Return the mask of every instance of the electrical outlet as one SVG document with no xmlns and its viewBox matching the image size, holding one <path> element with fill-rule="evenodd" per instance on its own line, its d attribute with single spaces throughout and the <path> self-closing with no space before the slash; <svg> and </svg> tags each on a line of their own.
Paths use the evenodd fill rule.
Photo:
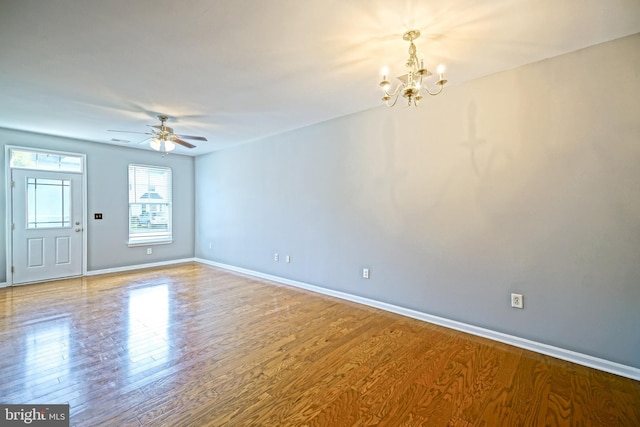
<svg viewBox="0 0 640 427">
<path fill-rule="evenodd" d="M 511 305 L 513 308 L 517 308 L 522 309 L 523 307 L 523 295 L 521 294 L 512 293 L 511 296 Z"/>
<path fill-rule="evenodd" d="M 147 255 L 151 255 L 153 253 L 152 248 L 147 248 Z"/>
<path fill-rule="evenodd" d="M 365 279 L 369 279 L 370 271 L 369 273 L 369 268 L 363 268 L 362 271 L 362 277 Z"/>
<path fill-rule="evenodd" d="M 279 255 L 278 253 L 274 253 L 274 261 L 278 262 L 279 260 Z"/>
</svg>

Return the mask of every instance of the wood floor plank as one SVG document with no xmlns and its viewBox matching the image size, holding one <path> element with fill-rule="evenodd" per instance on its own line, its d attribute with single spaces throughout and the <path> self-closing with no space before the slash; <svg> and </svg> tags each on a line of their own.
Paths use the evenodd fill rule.
<svg viewBox="0 0 640 427">
<path fill-rule="evenodd" d="M 174 266 L 0 289 L 0 401 L 8 403 L 70 403 L 72 426 L 357 426 L 640 426 L 640 383 L 531 352 L 360 305 L 194 263 Z"/>
</svg>

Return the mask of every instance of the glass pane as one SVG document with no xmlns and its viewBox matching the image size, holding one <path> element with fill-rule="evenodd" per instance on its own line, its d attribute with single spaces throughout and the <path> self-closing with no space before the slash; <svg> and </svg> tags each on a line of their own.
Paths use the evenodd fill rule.
<svg viewBox="0 0 640 427">
<path fill-rule="evenodd" d="M 10 167 L 15 168 L 73 172 L 82 172 L 82 157 L 62 154 L 39 152 L 24 150 L 16 150 L 12 149 L 10 153 Z"/>
<path fill-rule="evenodd" d="M 170 203 L 171 199 L 171 169 L 167 168 L 163 168 L 129 165 L 129 203 L 155 202 L 162 203 Z"/>
<path fill-rule="evenodd" d="M 172 236 L 172 211 L 171 207 L 172 199 L 171 186 L 172 182 L 171 169 L 167 168 L 141 165 L 129 165 L 129 239 L 131 244 L 141 241 L 153 241 L 170 240 Z"/>
<path fill-rule="evenodd" d="M 129 216 L 130 220 L 130 234 L 144 234 L 146 237 L 170 234 L 171 214 L 170 205 L 166 203 L 133 203 L 129 205 L 130 212 Z"/>
<path fill-rule="evenodd" d="M 27 229 L 44 228 L 66 228 L 71 226 L 70 203 L 70 197 L 71 191 L 70 184 L 70 180 L 64 180 L 33 178 L 27 178 Z"/>
</svg>

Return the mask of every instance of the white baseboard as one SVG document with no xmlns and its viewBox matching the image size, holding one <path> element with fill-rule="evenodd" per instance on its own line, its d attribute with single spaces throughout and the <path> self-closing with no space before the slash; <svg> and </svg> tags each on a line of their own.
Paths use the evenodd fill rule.
<svg viewBox="0 0 640 427">
<path fill-rule="evenodd" d="M 86 276 L 92 276 L 104 274 L 123 272 L 143 269 L 156 267 L 167 266 L 176 264 L 180 264 L 190 262 L 194 262 L 197 260 L 194 258 L 187 258 L 185 259 L 174 260 L 168 261 L 158 262 L 120 267 L 111 268 L 98 270 L 87 271 Z"/>
<path fill-rule="evenodd" d="M 192 262 L 196 262 L 196 258 L 188 258 L 184 259 L 174 260 L 159 262 L 133 265 L 129 266 L 119 267 L 97 270 L 87 271 L 85 275 L 88 276 L 92 276 L 104 274 L 114 273 L 138 270 L 142 269 L 165 266 L 184 263 Z M 0 282 L 0 288 L 6 287 L 8 286 L 8 282 Z"/>
<path fill-rule="evenodd" d="M 448 319 L 406 308 L 358 296 L 276 276 L 203 259 L 195 258 L 194 261 L 239 273 L 280 283 L 380 309 L 430 323 L 471 334 L 536 352 L 581 365 L 640 381 L 640 369 L 584 354 L 507 334 Z"/>
</svg>

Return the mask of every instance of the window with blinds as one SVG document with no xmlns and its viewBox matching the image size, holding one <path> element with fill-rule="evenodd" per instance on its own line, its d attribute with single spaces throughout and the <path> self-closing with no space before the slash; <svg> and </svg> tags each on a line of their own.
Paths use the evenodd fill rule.
<svg viewBox="0 0 640 427">
<path fill-rule="evenodd" d="M 129 246 L 143 245 L 157 243 L 172 243 L 172 169 L 164 167 L 130 164 L 128 170 L 129 194 Z"/>
</svg>

